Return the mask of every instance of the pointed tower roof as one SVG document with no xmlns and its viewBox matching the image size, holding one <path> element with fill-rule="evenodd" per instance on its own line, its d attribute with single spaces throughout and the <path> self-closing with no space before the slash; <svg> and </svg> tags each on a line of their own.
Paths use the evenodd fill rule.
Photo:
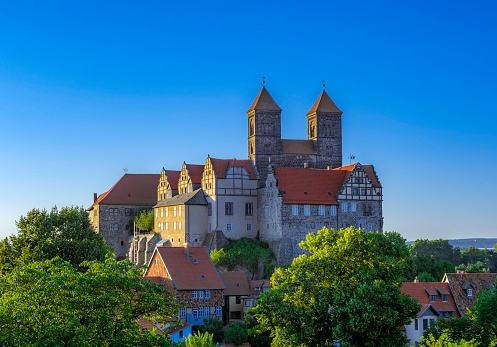
<svg viewBox="0 0 497 347">
<path fill-rule="evenodd" d="M 254 110 L 263 110 L 276 111 L 280 111 L 282 110 L 277 104 L 268 92 L 266 88 L 263 86 L 261 90 L 250 108 L 247 112 L 248 113 Z"/>
<path fill-rule="evenodd" d="M 324 89 L 323 91 L 307 115 L 317 112 L 330 113 L 343 113 L 336 105 L 326 92 Z"/>
</svg>

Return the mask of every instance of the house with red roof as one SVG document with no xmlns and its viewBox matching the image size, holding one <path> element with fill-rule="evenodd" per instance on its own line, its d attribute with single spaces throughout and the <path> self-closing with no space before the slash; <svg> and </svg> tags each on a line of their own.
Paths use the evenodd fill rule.
<svg viewBox="0 0 497 347">
<path fill-rule="evenodd" d="M 257 301 L 262 293 L 272 288 L 272 284 L 271 280 L 252 280 L 248 281 L 249 291 L 249 295 L 243 298 L 243 310 L 245 315 L 250 308 L 256 307 Z"/>
<path fill-rule="evenodd" d="M 414 346 L 417 342 L 421 342 L 421 337 L 426 329 L 430 326 L 440 317 L 447 319 L 452 318 L 459 318 L 460 314 L 456 308 L 456 304 L 448 283 L 436 282 L 407 282 L 402 284 L 401 291 L 413 298 L 417 299 L 421 305 L 421 309 L 416 318 L 412 320 L 411 324 L 404 327 L 406 336 L 410 341 L 410 346 Z"/>
<path fill-rule="evenodd" d="M 160 175 L 156 174 L 128 174 L 126 173 L 115 185 L 106 192 L 97 196 L 97 193 L 94 194 L 94 202 L 88 209 L 90 221 L 95 228 L 96 232 L 101 233 L 109 247 L 113 248 L 118 259 L 124 259 L 129 252 L 130 244 L 130 240 L 133 235 L 133 229 L 131 221 L 139 210 L 152 208 L 156 203 L 157 191 Z"/>
<path fill-rule="evenodd" d="M 186 244 L 185 247 L 168 247 L 160 246 L 156 248 L 149 262 L 144 276 L 155 282 L 164 284 L 176 297 L 176 302 L 180 307 L 178 315 L 180 320 L 186 323 L 194 325 L 202 325 L 204 318 L 222 319 L 222 309 L 224 305 L 225 286 L 205 247 L 190 247 Z"/>
<path fill-rule="evenodd" d="M 225 304 L 223 310 L 223 321 L 240 320 L 244 318 L 244 308 L 243 301 L 249 294 L 249 287 L 247 277 L 245 272 L 221 272 L 220 275 L 226 287 L 225 294 Z"/>
</svg>

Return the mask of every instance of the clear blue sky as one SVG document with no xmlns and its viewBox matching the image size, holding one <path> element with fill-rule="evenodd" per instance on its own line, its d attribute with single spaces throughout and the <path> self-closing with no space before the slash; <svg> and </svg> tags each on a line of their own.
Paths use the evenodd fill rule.
<svg viewBox="0 0 497 347">
<path fill-rule="evenodd" d="M 306 115 L 321 91 L 321 80 L 326 79 L 326 90 L 343 111 L 343 152 L 345 165 L 351 152 L 363 164 L 374 164 L 384 188 L 385 229 L 398 231 L 409 240 L 429 238 L 497 237 L 496 206 L 497 180 L 497 3 L 493 1 L 314 1 L 248 2 L 84 1 L 2 1 L 0 11 L 0 238 L 16 232 L 15 221 L 32 209 L 71 205 L 91 206 L 94 192 L 105 192 L 122 176 L 124 167 L 131 173 L 159 173 L 162 168 L 180 169 L 182 162 L 204 164 L 206 156 L 247 158 L 246 112 L 261 88 L 261 76 L 266 76 L 266 87 L 282 109 L 282 133 L 284 138 L 306 138 Z"/>
</svg>

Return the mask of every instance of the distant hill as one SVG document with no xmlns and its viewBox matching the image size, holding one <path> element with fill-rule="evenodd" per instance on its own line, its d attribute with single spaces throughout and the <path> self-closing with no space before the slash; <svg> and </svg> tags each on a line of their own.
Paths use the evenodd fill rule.
<svg viewBox="0 0 497 347">
<path fill-rule="evenodd" d="M 455 248 L 457 247 L 463 249 L 469 248 L 469 247 L 493 249 L 493 247 L 497 242 L 497 238 L 469 238 L 465 239 L 449 239 L 449 243 Z M 412 245 L 415 241 L 409 241 L 405 243 Z"/>
</svg>

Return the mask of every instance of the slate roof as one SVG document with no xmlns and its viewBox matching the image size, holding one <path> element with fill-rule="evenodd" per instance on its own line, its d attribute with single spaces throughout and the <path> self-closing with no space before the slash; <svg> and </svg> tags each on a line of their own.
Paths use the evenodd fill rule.
<svg viewBox="0 0 497 347">
<path fill-rule="evenodd" d="M 157 247 L 155 251 L 159 253 L 160 257 L 170 276 L 175 287 L 179 290 L 194 290 L 201 289 L 205 290 L 222 289 L 226 288 L 217 271 L 205 247 L 189 247 L 189 259 L 185 254 L 185 248 L 181 247 Z"/>
<path fill-rule="evenodd" d="M 313 140 L 301 140 L 285 139 L 281 139 L 282 151 L 283 154 L 296 154 L 313 155 L 317 155 L 314 147 Z"/>
<path fill-rule="evenodd" d="M 246 112 L 248 113 L 254 110 L 262 110 L 277 111 L 281 111 L 281 109 L 274 100 L 268 92 L 264 86 L 263 86 L 249 110 Z"/>
<path fill-rule="evenodd" d="M 338 192 L 341 188 L 346 177 L 348 177 L 346 170 L 328 170 L 314 169 L 296 168 L 274 167 L 276 177 L 278 181 L 278 187 L 282 192 L 283 202 L 287 204 L 298 204 L 302 203 L 311 204 L 328 204 L 337 205 L 336 197 Z"/>
<path fill-rule="evenodd" d="M 232 167 L 242 167 L 248 172 L 250 179 L 257 179 L 257 176 L 254 170 L 254 168 L 250 160 L 239 160 L 235 158 L 228 159 L 224 159 L 210 158 L 216 178 L 221 179 L 226 177 L 226 172 Z"/>
<path fill-rule="evenodd" d="M 154 207 L 174 206 L 181 205 L 206 205 L 208 204 L 205 198 L 203 190 L 199 188 L 195 190 L 195 191 L 174 196 L 171 198 L 164 199 L 158 202 Z"/>
<path fill-rule="evenodd" d="M 317 112 L 328 113 L 343 113 L 336 105 L 325 91 L 323 89 L 323 91 L 320 95 L 307 115 L 309 115 Z"/>
<path fill-rule="evenodd" d="M 187 164 L 185 163 L 188 173 L 193 184 L 197 183 L 201 183 L 203 174 L 204 166 L 205 165 Z M 179 181 L 179 177 L 178 175 L 178 179 Z"/>
<path fill-rule="evenodd" d="M 157 197 L 157 189 L 160 178 L 160 174 L 125 174 L 110 190 L 100 195 L 92 206 L 87 210 L 91 210 L 93 206 L 97 204 L 102 205 L 127 205 L 148 206 L 152 206 L 156 203 Z"/>
<path fill-rule="evenodd" d="M 458 310 L 461 315 L 465 315 L 468 310 L 472 309 L 477 300 L 477 294 L 484 290 L 489 289 L 492 284 L 496 282 L 497 273 L 446 273 L 443 278 L 442 282 L 447 282 L 450 286 L 451 291 L 454 297 Z M 470 282 L 475 289 L 472 298 L 468 298 L 466 291 L 462 288 L 467 286 Z"/>
<path fill-rule="evenodd" d="M 449 293 L 448 298 L 448 302 L 442 302 L 442 297 L 440 293 L 446 291 L 448 293 L 450 290 L 448 283 L 436 282 L 406 282 L 402 284 L 401 291 L 418 300 L 422 307 L 418 314 L 418 318 L 431 304 L 438 312 L 454 312 L 454 317 L 460 317 L 460 316 L 456 308 L 456 304 L 453 296 Z M 429 297 L 430 293 L 432 295 L 436 295 L 436 302 L 430 302 Z"/>
<path fill-rule="evenodd" d="M 219 274 L 225 285 L 226 285 L 225 296 L 233 296 L 237 295 L 242 296 L 249 296 L 249 288 L 247 278 L 245 272 L 221 272 Z"/>
</svg>

